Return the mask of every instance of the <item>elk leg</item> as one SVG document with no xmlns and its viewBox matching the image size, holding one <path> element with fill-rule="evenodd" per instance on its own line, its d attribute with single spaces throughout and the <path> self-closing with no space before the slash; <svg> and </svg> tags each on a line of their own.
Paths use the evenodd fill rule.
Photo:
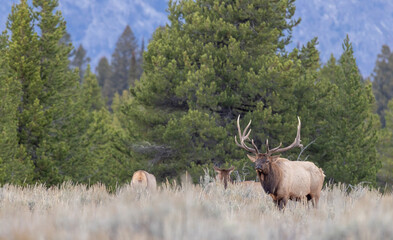
<svg viewBox="0 0 393 240">
<path fill-rule="evenodd" d="M 271 196 L 273 200 L 273 201 L 277 202 L 278 201 L 275 195 L 270 193 L 269 196 Z"/>
<path fill-rule="evenodd" d="M 306 194 L 307 200 L 308 201 L 312 200 L 312 197 L 309 193 L 307 196 Z"/>
<path fill-rule="evenodd" d="M 310 206 L 309 202 L 311 201 L 314 207 L 313 198 L 311 195 L 312 194 L 307 194 L 309 195 L 306 195 L 305 199 L 307 200 L 304 200 L 304 204 L 309 208 L 310 208 Z"/>
<path fill-rule="evenodd" d="M 318 208 L 319 197 L 321 196 L 317 195 L 312 198 L 312 203 L 314 208 Z"/>
<path fill-rule="evenodd" d="M 286 204 L 287 204 L 288 198 L 281 198 L 278 202 L 278 206 L 281 211 L 283 208 L 285 208 Z"/>
</svg>

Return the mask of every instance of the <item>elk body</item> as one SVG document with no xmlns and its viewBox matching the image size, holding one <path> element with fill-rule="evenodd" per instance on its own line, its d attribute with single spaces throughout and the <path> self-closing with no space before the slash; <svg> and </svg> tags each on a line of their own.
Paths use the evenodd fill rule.
<svg viewBox="0 0 393 240">
<path fill-rule="evenodd" d="M 303 147 L 300 143 L 300 133 L 301 123 L 299 117 L 298 120 L 297 134 L 293 143 L 287 147 L 281 148 L 281 144 L 277 147 L 273 149 L 269 149 L 268 140 L 266 140 L 266 153 L 260 153 L 253 140 L 250 140 L 249 137 L 251 130 L 247 131 L 251 124 L 251 120 L 242 133 L 239 121 L 240 115 L 237 120 L 237 126 L 240 140 L 239 144 L 235 135 L 235 141 L 238 146 L 249 152 L 254 153 L 254 155 L 247 155 L 250 160 L 255 163 L 255 168 L 262 187 L 266 193 L 270 195 L 279 208 L 282 209 L 286 205 L 288 200 L 300 200 L 307 199 L 308 201 L 312 201 L 313 206 L 316 207 L 318 203 L 325 176 L 322 169 L 317 167 L 314 163 L 306 161 L 291 161 L 278 155 L 271 155 L 287 151 L 295 147 Z M 251 142 L 252 148 L 245 144 L 245 140 Z"/>
<path fill-rule="evenodd" d="M 157 186 L 156 181 L 156 179 L 154 175 L 142 170 L 137 170 L 133 175 L 131 182 L 131 188 L 134 189 L 139 189 L 151 191 L 155 191 Z"/>
</svg>

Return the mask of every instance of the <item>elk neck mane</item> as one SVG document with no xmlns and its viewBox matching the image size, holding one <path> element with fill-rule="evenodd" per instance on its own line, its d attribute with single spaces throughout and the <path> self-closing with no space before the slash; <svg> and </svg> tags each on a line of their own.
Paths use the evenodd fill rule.
<svg viewBox="0 0 393 240">
<path fill-rule="evenodd" d="M 269 163 L 269 169 L 267 174 L 264 174 L 264 180 L 261 179 L 262 186 L 264 190 L 267 194 L 276 194 L 276 191 L 282 179 L 282 171 L 280 167 L 277 163 L 277 160 Z"/>
</svg>

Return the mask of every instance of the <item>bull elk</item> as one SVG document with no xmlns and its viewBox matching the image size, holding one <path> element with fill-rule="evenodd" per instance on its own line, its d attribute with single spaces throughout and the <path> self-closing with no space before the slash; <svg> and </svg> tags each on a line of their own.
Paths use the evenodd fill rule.
<svg viewBox="0 0 393 240">
<path fill-rule="evenodd" d="M 251 124 L 251 119 L 242 133 L 240 126 L 240 114 L 237 120 L 237 125 L 240 142 L 238 142 L 235 134 L 236 145 L 251 153 L 255 154 L 254 156 L 247 154 L 248 158 L 255 163 L 255 168 L 262 187 L 266 193 L 270 195 L 277 206 L 281 209 L 285 207 L 288 200 L 299 200 L 306 199 L 312 202 L 313 206 L 317 207 L 321 191 L 325 176 L 322 169 L 317 167 L 314 163 L 307 161 L 291 161 L 285 158 L 281 158 L 280 155 L 272 155 L 287 151 L 295 147 L 303 147 L 301 143 L 300 136 L 301 122 L 298 116 L 298 122 L 296 138 L 293 143 L 286 147 L 281 148 L 282 144 L 275 148 L 270 149 L 266 139 L 266 153 L 260 153 L 254 141 L 249 139 L 251 129 L 247 132 Z M 252 147 L 246 145 L 245 140 L 251 142 Z"/>
<path fill-rule="evenodd" d="M 147 172 L 142 170 L 137 170 L 139 171 L 134 172 L 131 182 L 131 188 L 134 189 L 139 189 L 151 191 L 155 191 L 157 186 L 155 176 Z"/>
</svg>

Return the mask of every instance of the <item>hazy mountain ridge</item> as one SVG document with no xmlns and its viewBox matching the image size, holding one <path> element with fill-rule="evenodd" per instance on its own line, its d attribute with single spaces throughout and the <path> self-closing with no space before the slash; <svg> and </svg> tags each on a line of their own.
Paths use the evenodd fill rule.
<svg viewBox="0 0 393 240">
<path fill-rule="evenodd" d="M 319 38 L 319 49 L 321 53 L 321 59 L 323 63 L 327 61 L 332 53 L 337 57 L 342 53 L 342 43 L 347 33 L 353 45 L 359 68 L 365 77 L 369 76 L 373 70 L 377 55 L 381 50 L 382 44 L 393 44 L 393 30 L 389 27 L 393 21 L 393 1 L 375 0 L 370 1 L 364 0 L 349 0 L 345 1 L 335 0 L 324 1 L 320 0 L 296 0 L 297 9 L 295 16 L 302 19 L 300 25 L 293 30 L 293 41 L 289 48 L 305 44 L 315 36 Z M 67 28 L 71 35 L 75 47 L 82 43 L 92 61 L 93 68 L 97 64 L 100 57 L 105 56 L 110 57 L 112 53 L 118 38 L 126 25 L 130 25 L 139 42 L 144 38 L 146 43 L 156 28 L 167 23 L 167 0 L 114 0 L 110 1 L 100 0 L 87 0 L 83 1 L 67 0 L 60 0 L 60 8 L 67 23 Z M 4 30 L 7 17 L 11 10 L 11 5 L 19 0 L 0 0 L 0 30 Z"/>
<path fill-rule="evenodd" d="M 337 57 L 342 53 L 342 43 L 347 33 L 353 45 L 358 65 L 363 76 L 369 76 L 374 68 L 377 55 L 381 50 L 383 44 L 391 44 L 393 41 L 393 31 L 389 27 L 393 19 L 393 1 L 374 0 L 370 1 L 362 0 L 350 0 L 345 1 L 335 0 L 324 1 L 320 0 L 296 0 L 297 9 L 295 16 L 303 18 L 300 25 L 294 29 L 293 36 L 293 45 L 304 44 L 315 36 L 319 39 L 319 47 L 322 62 L 326 62 L 332 53 Z"/>
</svg>

